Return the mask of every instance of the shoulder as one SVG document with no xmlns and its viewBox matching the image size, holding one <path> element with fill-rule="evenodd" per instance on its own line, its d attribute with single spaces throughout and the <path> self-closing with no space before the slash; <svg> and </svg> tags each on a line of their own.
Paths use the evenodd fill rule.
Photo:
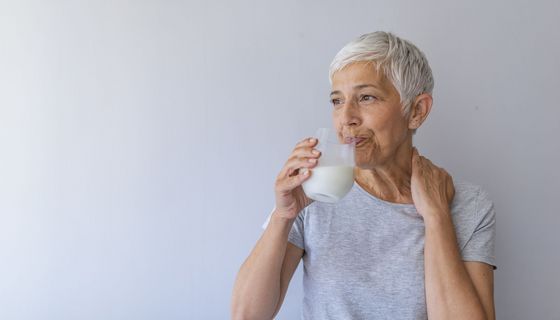
<svg viewBox="0 0 560 320">
<path fill-rule="evenodd" d="M 454 184 L 455 190 L 455 195 L 451 207 L 453 214 L 467 214 L 473 218 L 472 216 L 481 213 L 480 210 L 493 204 L 486 190 L 485 190 L 480 186 L 469 182 L 461 181 Z"/>
<path fill-rule="evenodd" d="M 456 184 L 456 196 L 454 199 L 452 207 L 452 216 L 456 232 L 458 244 L 464 261 L 474 261 L 483 262 L 496 267 L 494 249 L 494 245 L 496 230 L 496 217 L 493 203 L 490 198 L 488 193 L 482 187 L 469 183 L 462 182 Z"/>
<path fill-rule="evenodd" d="M 487 191 L 480 186 L 469 182 L 460 181 L 454 184 L 455 188 L 455 195 L 451 207 L 451 211 L 456 230 L 459 234 L 463 233 L 468 235 L 475 231 L 482 223 L 486 224 L 495 219 L 494 205 Z"/>
</svg>

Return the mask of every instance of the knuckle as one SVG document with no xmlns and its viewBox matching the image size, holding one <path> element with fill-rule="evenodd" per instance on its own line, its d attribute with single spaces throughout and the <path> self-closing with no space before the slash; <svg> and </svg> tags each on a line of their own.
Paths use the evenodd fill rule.
<svg viewBox="0 0 560 320">
<path fill-rule="evenodd" d="M 297 144 L 297 146 L 308 145 L 313 143 L 313 140 L 311 140 L 315 138 L 312 137 L 308 137 L 304 139 Z"/>
<path fill-rule="evenodd" d="M 301 146 L 297 151 L 302 154 L 308 153 L 311 149 L 311 147 L 307 146 Z"/>
<path fill-rule="evenodd" d="M 305 154 L 308 150 L 312 149 L 310 147 L 306 146 L 299 146 L 291 153 L 295 155 L 300 155 Z"/>
<path fill-rule="evenodd" d="M 292 164 L 294 162 L 298 161 L 300 158 L 301 157 L 297 154 L 292 154 L 288 159 L 287 164 Z"/>
</svg>

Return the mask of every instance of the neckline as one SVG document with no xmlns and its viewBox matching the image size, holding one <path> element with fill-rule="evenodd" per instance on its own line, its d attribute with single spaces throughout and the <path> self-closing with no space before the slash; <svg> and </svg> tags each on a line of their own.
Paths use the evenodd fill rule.
<svg viewBox="0 0 560 320">
<path fill-rule="evenodd" d="M 390 202 L 379 198 L 373 195 L 368 192 L 355 181 L 354 182 L 354 186 L 361 192 L 375 201 L 387 206 L 405 208 L 409 209 L 414 208 L 415 208 L 414 204 L 407 204 Z"/>
</svg>

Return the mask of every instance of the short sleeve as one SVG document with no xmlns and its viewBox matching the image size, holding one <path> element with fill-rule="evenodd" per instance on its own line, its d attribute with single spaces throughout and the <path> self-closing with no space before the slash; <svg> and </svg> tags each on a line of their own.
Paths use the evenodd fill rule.
<svg viewBox="0 0 560 320">
<path fill-rule="evenodd" d="M 483 190 L 479 189 L 477 198 L 475 227 L 472 234 L 462 250 L 462 256 L 464 261 L 475 261 L 487 263 L 496 269 L 495 252 L 496 216 L 493 202 L 489 198 L 487 193 Z"/>
<path fill-rule="evenodd" d="M 303 209 L 298 215 L 293 224 L 288 237 L 288 241 L 298 247 L 304 250 L 304 222 L 306 209 Z M 273 209 L 262 226 L 263 229 L 266 229 L 270 221 L 274 209 Z"/>
<path fill-rule="evenodd" d="M 288 241 L 298 247 L 302 249 L 304 249 L 305 245 L 304 244 L 304 225 L 305 213 L 306 209 L 303 209 L 298 215 L 293 224 L 288 237 Z"/>
</svg>

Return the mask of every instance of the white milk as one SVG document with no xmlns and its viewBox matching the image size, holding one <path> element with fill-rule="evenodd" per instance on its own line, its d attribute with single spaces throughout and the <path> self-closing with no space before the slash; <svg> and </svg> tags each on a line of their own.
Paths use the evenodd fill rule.
<svg viewBox="0 0 560 320">
<path fill-rule="evenodd" d="M 334 203 L 343 198 L 351 189 L 354 181 L 354 166 L 319 166 L 311 170 L 311 176 L 308 180 L 304 182 L 302 186 L 306 195 L 311 199 L 322 202 Z"/>
</svg>

